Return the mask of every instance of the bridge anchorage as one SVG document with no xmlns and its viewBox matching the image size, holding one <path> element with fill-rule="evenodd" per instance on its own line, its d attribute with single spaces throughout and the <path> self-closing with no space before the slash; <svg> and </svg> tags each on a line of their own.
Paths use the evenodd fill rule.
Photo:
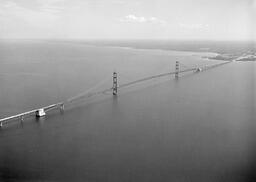
<svg viewBox="0 0 256 182">
<path fill-rule="evenodd" d="M 41 117 L 46 115 L 46 114 L 43 108 L 39 109 L 36 111 L 36 117 Z"/>
<path fill-rule="evenodd" d="M 201 72 L 202 70 L 203 69 L 199 67 L 197 68 L 196 68 L 195 72 Z"/>
<path fill-rule="evenodd" d="M 60 104 L 60 112 L 63 113 L 64 111 L 64 103 Z"/>
</svg>

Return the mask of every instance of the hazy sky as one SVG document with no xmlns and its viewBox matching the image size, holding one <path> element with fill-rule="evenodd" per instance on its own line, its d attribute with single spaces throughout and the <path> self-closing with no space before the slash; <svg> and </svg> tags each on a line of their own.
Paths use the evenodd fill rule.
<svg viewBox="0 0 256 182">
<path fill-rule="evenodd" d="M 206 39 L 229 40 L 255 40 L 255 35 L 253 29 L 255 30 L 256 21 L 255 17 L 256 13 L 256 0 L 0 0 L 0 38 L 68 38 L 99 39 L 103 38 L 114 39 L 124 38 L 139 39 Z"/>
</svg>

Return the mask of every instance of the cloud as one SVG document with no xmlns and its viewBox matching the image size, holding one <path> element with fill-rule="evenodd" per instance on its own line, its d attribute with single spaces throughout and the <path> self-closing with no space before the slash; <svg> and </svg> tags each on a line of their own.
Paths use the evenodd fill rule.
<svg viewBox="0 0 256 182">
<path fill-rule="evenodd" d="M 167 22 L 163 20 L 159 19 L 155 17 L 149 17 L 149 18 L 141 16 L 136 16 L 132 14 L 130 14 L 120 19 L 120 22 L 136 23 L 155 23 L 164 25 L 168 23 Z"/>
<path fill-rule="evenodd" d="M 146 18 L 144 17 L 138 17 L 134 15 L 130 14 L 131 15 L 128 15 L 121 19 L 121 21 L 128 22 L 146 22 Z"/>
</svg>

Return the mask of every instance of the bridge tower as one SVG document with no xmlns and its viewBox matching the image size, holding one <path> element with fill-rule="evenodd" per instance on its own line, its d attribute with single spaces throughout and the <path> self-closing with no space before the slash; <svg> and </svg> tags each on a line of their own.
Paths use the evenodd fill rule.
<svg viewBox="0 0 256 182">
<path fill-rule="evenodd" d="M 179 61 L 176 61 L 175 66 L 175 78 L 178 79 L 179 77 Z"/>
<path fill-rule="evenodd" d="M 117 95 L 117 73 L 115 72 L 113 72 L 113 88 L 112 86 L 113 91 L 113 95 Z"/>
</svg>

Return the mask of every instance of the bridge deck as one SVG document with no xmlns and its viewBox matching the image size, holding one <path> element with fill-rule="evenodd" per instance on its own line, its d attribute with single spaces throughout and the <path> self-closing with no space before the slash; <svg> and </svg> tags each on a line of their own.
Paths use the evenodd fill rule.
<svg viewBox="0 0 256 182">
<path fill-rule="evenodd" d="M 5 123 L 10 120 L 17 119 L 34 114 L 35 114 L 41 109 L 43 109 L 45 112 L 58 107 L 64 106 L 64 102 L 61 102 L 54 104 L 37 109 L 32 110 L 8 117 L 0 119 L 0 127 Z M 164 73 L 143 78 L 133 81 L 119 85 L 117 88 L 121 88 L 141 82 L 165 76 L 170 75 L 177 73 L 177 71 L 173 71 L 173 72 Z M 104 93 L 113 89 L 111 88 L 107 88 L 109 89 L 104 89 L 104 90 L 92 93 L 93 92 L 86 92 L 70 98 L 65 101 L 65 103 L 70 103 L 74 101 L 85 97 L 89 97 Z M 200 67 L 190 68 L 183 70 L 179 70 L 178 73 L 181 73 L 193 71 L 199 71 L 197 70 L 203 71 L 219 66 L 229 63 L 234 62 L 232 61 L 228 61 L 224 62 L 211 65 L 208 65 Z"/>
<path fill-rule="evenodd" d="M 17 119 L 27 116 L 34 114 L 39 110 L 42 109 L 45 111 L 48 111 L 52 109 L 60 106 L 63 105 L 63 102 L 61 102 L 47 106 L 37 109 L 35 109 L 25 112 L 19 114 L 4 118 L 0 119 L 0 123 L 4 123 L 8 121 L 9 120 Z"/>
</svg>

